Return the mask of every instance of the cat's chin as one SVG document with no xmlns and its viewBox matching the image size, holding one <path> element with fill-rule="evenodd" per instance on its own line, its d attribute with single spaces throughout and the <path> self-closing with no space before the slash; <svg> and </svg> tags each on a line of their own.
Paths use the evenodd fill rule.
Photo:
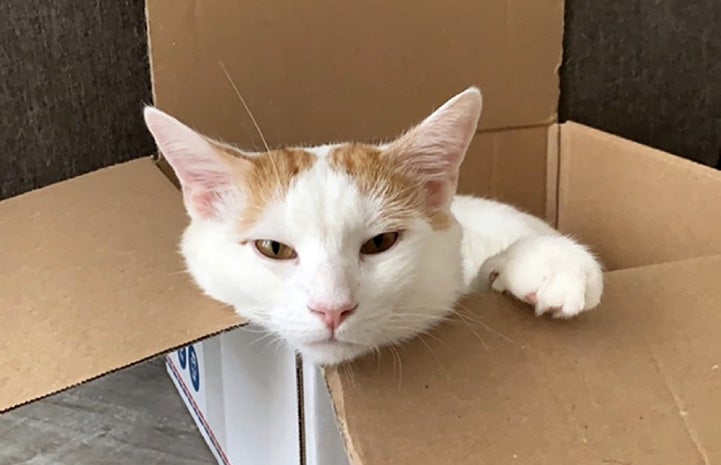
<svg viewBox="0 0 721 465">
<path fill-rule="evenodd" d="M 305 361 L 310 362 L 316 365 L 329 366 L 336 365 L 353 360 L 371 351 L 371 348 L 363 345 L 334 340 L 336 341 L 324 341 L 311 343 L 301 345 L 298 349 Z"/>
</svg>

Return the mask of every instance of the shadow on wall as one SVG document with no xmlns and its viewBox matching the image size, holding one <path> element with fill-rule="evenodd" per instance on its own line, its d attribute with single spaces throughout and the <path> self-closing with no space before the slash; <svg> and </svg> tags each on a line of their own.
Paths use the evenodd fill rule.
<svg viewBox="0 0 721 465">
<path fill-rule="evenodd" d="M 12 0 L 0 2 L 0 100 L 0 199 L 8 197 L 112 164 L 150 154 L 155 148 L 142 122 L 141 110 L 143 105 L 152 101 L 147 53 L 143 0 L 122 0 L 103 2 L 79 2 L 68 0 Z"/>
</svg>

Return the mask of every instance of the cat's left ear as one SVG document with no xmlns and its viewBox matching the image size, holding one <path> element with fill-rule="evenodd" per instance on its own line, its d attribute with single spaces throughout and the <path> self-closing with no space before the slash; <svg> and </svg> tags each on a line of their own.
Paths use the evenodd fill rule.
<svg viewBox="0 0 721 465">
<path fill-rule="evenodd" d="M 418 125 L 387 146 L 388 153 L 395 158 L 403 170 L 411 173 L 426 183 L 430 195 L 429 200 L 433 203 L 432 207 L 445 208 L 449 206 L 456 191 L 460 166 L 475 133 L 482 108 L 482 98 L 480 90 L 475 87 L 470 87 L 452 98 Z"/>
</svg>

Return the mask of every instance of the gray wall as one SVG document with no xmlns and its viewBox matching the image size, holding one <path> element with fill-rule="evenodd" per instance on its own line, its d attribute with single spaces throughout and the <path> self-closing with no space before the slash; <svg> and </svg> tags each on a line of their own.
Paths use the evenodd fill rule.
<svg viewBox="0 0 721 465">
<path fill-rule="evenodd" d="M 563 119 L 573 119 L 718 168 L 721 151 L 721 0 L 567 0 L 566 11 L 565 57 L 561 72 L 562 90 L 559 115 Z"/>
<path fill-rule="evenodd" d="M 130 158 L 150 154 L 154 147 L 140 119 L 142 105 L 152 101 L 147 60 L 143 0 L 111 0 L 85 1 L 63 0 L 1 0 L 0 5 L 0 141 L 0 198 L 11 196 Z"/>
<path fill-rule="evenodd" d="M 0 199 L 121 161 L 151 153 L 154 147 L 142 123 L 140 109 L 152 100 L 147 61 L 143 0 L 102 0 L 87 2 L 67 0 L 2 0 L 0 8 Z M 711 165 L 718 165 L 721 148 L 721 0 L 568 0 L 560 114 L 562 119 L 573 119 Z"/>
</svg>

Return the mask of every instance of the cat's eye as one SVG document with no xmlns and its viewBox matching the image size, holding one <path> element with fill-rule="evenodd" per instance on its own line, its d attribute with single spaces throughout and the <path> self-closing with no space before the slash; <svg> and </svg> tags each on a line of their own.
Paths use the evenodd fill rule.
<svg viewBox="0 0 721 465">
<path fill-rule="evenodd" d="M 295 250 L 289 246 L 277 241 L 264 239 L 262 240 L 256 240 L 254 243 L 255 248 L 263 255 L 274 260 L 287 260 L 296 258 L 297 254 Z"/>
<path fill-rule="evenodd" d="M 379 254 L 391 248 L 398 240 L 401 234 L 397 232 L 386 232 L 373 237 L 364 243 L 361 248 L 361 253 L 367 255 Z"/>
</svg>

